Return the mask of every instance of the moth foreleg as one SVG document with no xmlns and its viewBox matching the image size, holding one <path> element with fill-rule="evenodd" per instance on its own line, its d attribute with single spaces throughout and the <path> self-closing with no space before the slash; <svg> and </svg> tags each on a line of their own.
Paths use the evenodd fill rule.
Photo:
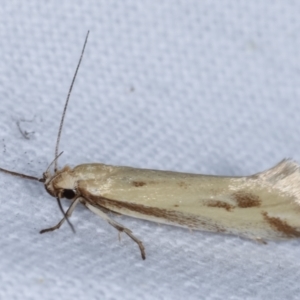
<svg viewBox="0 0 300 300">
<path fill-rule="evenodd" d="M 57 229 L 59 229 L 66 219 L 67 216 L 68 219 L 71 216 L 75 208 L 79 201 L 80 197 L 79 197 L 74 200 L 73 201 L 67 211 L 65 215 L 66 215 L 66 218 L 65 216 L 60 220 L 60 222 L 55 225 L 55 226 L 41 230 L 40 232 L 41 234 L 47 232 L 53 231 Z"/>
<path fill-rule="evenodd" d="M 145 248 L 142 242 L 138 238 L 133 235 L 131 230 L 118 223 L 112 219 L 104 212 L 99 208 L 93 206 L 88 203 L 85 203 L 86 207 L 99 216 L 105 220 L 112 226 L 118 230 L 119 232 L 123 232 L 127 234 L 134 242 L 138 244 L 139 248 L 141 253 L 142 259 L 146 259 Z"/>
</svg>

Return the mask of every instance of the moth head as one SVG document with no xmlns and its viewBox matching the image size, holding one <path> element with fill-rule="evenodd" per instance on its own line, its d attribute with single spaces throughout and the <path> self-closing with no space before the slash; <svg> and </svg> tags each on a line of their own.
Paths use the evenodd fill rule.
<svg viewBox="0 0 300 300">
<path fill-rule="evenodd" d="M 57 198 L 61 198 L 74 199 L 77 194 L 77 183 L 72 171 L 69 166 L 65 166 L 63 169 L 59 170 L 56 171 L 54 175 L 52 175 L 50 171 L 46 171 L 43 175 L 45 187 L 46 191 L 52 196 Z"/>
</svg>

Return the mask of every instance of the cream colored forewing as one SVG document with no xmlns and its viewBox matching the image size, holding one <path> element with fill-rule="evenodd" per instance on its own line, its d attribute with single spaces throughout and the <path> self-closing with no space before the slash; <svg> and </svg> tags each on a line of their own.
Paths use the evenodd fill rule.
<svg viewBox="0 0 300 300">
<path fill-rule="evenodd" d="M 79 188 L 85 198 L 90 204 L 103 207 L 116 212 L 138 218 L 197 229 L 211 231 L 232 233 L 251 238 L 264 239 L 287 238 L 300 236 L 300 208 L 299 203 L 300 175 L 298 165 L 290 161 L 283 161 L 270 170 L 248 177 L 224 177 L 200 175 L 161 171 L 99 165 L 99 175 L 95 175 L 92 179 L 87 179 L 80 182 Z M 84 165 L 76 168 L 83 168 Z"/>
</svg>

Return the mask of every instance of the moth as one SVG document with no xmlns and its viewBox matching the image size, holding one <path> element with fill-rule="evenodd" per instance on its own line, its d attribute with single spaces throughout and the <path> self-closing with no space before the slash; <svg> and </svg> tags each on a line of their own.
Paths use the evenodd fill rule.
<svg viewBox="0 0 300 300">
<path fill-rule="evenodd" d="M 243 237 L 260 241 L 296 238 L 300 237 L 300 169 L 298 164 L 290 160 L 283 160 L 271 169 L 250 176 L 238 177 L 215 176 L 132 168 L 123 166 L 115 166 L 98 163 L 84 164 L 71 168 L 67 165 L 61 169 L 57 169 L 57 161 L 60 155 L 58 150 L 62 128 L 70 96 L 85 49 L 89 33 L 88 31 L 65 104 L 59 128 L 55 151 L 55 158 L 41 178 L 14 172 L 1 168 L 0 171 L 31 180 L 36 180 L 43 183 L 47 192 L 56 199 L 63 216 L 59 223 L 52 227 L 40 231 L 40 233 L 57 230 L 66 220 L 74 231 L 69 219 L 77 204 L 81 203 L 90 210 L 105 220 L 120 232 L 125 232 L 138 246 L 144 260 L 146 256 L 145 249 L 141 240 L 134 236 L 131 230 L 116 222 L 109 214 L 111 212 L 151 221 L 199 230 L 239 235 Z M 68 209 L 65 213 L 60 202 L 61 198 L 69 199 L 71 203 Z M 54 164 L 54 174 L 49 170 Z"/>
</svg>

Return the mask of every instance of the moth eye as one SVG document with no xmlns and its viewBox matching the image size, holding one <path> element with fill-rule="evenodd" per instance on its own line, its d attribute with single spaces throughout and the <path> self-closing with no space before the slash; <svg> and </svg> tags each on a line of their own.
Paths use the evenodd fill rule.
<svg viewBox="0 0 300 300">
<path fill-rule="evenodd" d="M 75 194 L 74 190 L 70 189 L 67 189 L 63 190 L 62 194 L 62 198 L 72 199 L 74 198 L 76 194 Z"/>
</svg>

